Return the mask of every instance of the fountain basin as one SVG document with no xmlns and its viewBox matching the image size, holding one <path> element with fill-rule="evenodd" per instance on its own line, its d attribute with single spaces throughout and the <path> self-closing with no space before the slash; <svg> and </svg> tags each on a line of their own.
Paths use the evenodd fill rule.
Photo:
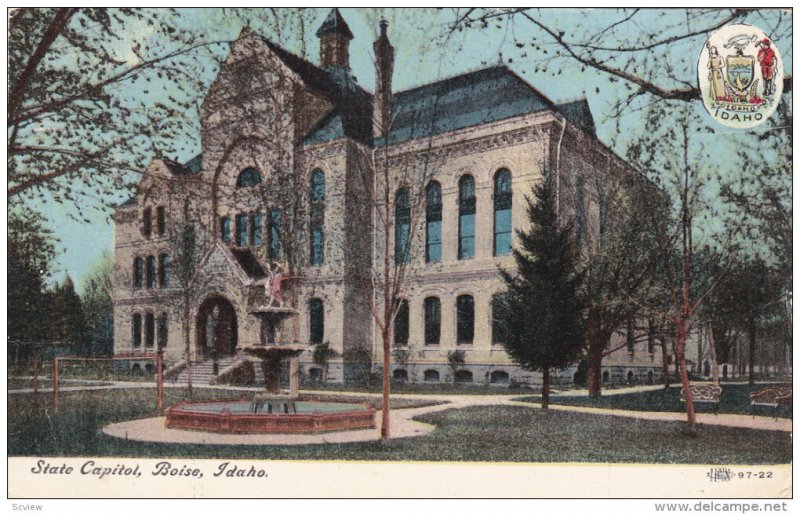
<svg viewBox="0 0 800 514">
<path fill-rule="evenodd" d="M 256 406 L 257 401 L 250 400 L 195 402 L 184 402 L 173 405 L 166 409 L 166 428 L 172 428 L 227 433 L 303 433 L 375 428 L 375 410 L 371 405 L 358 403 L 294 401 L 294 412 L 269 412 Z"/>
</svg>

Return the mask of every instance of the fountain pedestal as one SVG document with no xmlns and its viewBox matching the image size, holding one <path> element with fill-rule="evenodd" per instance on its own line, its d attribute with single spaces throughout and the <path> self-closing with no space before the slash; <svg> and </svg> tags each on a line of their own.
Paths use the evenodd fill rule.
<svg viewBox="0 0 800 514">
<path fill-rule="evenodd" d="M 294 397 L 298 396 L 299 384 L 299 355 L 306 349 L 299 345 L 265 345 L 261 344 L 242 347 L 243 352 L 260 360 L 264 378 L 265 394 L 270 395 L 281 395 L 280 382 L 282 364 L 285 359 L 289 358 L 289 396 Z"/>
</svg>

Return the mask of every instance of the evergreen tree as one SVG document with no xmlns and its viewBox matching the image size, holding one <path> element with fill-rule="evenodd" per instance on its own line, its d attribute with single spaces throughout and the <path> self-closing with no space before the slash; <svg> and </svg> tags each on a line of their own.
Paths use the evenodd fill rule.
<svg viewBox="0 0 800 514">
<path fill-rule="evenodd" d="M 546 180 L 533 188 L 535 202 L 527 197 L 527 211 L 531 225 L 528 231 L 516 231 L 521 245 L 512 251 L 518 270 L 515 275 L 500 270 L 507 287 L 505 301 L 499 306 L 507 327 L 506 350 L 514 361 L 525 370 L 542 372 L 542 409 L 548 409 L 550 369 L 570 365 L 577 360 L 585 342 L 585 332 L 583 314 L 584 305 L 579 292 L 583 277 L 577 270 L 577 258 L 571 234 L 571 223 L 561 223 L 555 209 L 552 186 Z"/>
<path fill-rule="evenodd" d="M 50 310 L 49 325 L 50 339 L 57 341 L 68 343 L 73 352 L 77 354 L 83 354 L 87 352 L 86 341 L 86 328 L 82 303 L 76 291 L 72 280 L 68 275 L 63 283 L 59 285 L 50 293 Z"/>
<path fill-rule="evenodd" d="M 113 302 L 112 298 L 113 288 L 112 278 L 113 274 L 113 258 L 110 253 L 104 252 L 100 260 L 90 273 L 89 277 L 85 281 L 81 298 L 84 313 L 87 332 L 87 339 L 90 344 L 89 353 L 96 355 L 109 355 L 113 353 Z"/>
</svg>

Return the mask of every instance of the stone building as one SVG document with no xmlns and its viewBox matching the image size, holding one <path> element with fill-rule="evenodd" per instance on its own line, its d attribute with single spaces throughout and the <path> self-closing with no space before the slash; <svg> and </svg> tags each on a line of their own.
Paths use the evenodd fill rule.
<svg viewBox="0 0 800 514">
<path fill-rule="evenodd" d="M 317 31 L 321 48 L 319 65 L 306 61 L 246 28 L 235 41 L 201 108 L 201 154 L 185 163 L 156 158 L 144 174 L 135 196 L 116 210 L 115 287 L 115 353 L 138 354 L 162 348 L 167 362 L 178 370 L 189 354 L 199 371 L 215 359 L 222 372 L 236 367 L 243 344 L 293 342 L 310 345 L 300 362 L 305 379 L 346 380 L 366 370 L 379 371 L 383 346 L 369 304 L 380 301 L 369 277 L 381 271 L 386 255 L 405 270 L 395 324 L 393 378 L 416 382 L 533 383 L 537 378 L 513 365 L 504 350 L 491 309 L 503 287 L 497 267 L 511 268 L 514 229 L 526 227 L 525 198 L 534 182 L 551 173 L 559 186 L 559 210 L 579 220 L 582 237 L 592 238 L 600 211 L 582 176 L 633 171 L 598 140 L 586 99 L 556 104 L 507 67 L 500 64 L 404 91 L 392 92 L 392 74 L 411 70 L 394 70 L 394 54 L 384 21 L 375 48 L 377 79 L 373 94 L 362 88 L 350 72 L 348 47 L 353 35 L 336 8 Z M 626 349 L 609 356 L 604 364 L 610 380 L 647 381 L 660 376 L 661 360 L 651 343 L 636 341 Z M 334 352 L 315 363 L 313 347 L 326 342 Z M 381 228 L 383 212 L 393 212 L 388 233 Z M 575 371 L 572 367 L 556 375 L 567 382 Z M 463 355 L 463 364 L 453 363 L 453 355 Z"/>
</svg>

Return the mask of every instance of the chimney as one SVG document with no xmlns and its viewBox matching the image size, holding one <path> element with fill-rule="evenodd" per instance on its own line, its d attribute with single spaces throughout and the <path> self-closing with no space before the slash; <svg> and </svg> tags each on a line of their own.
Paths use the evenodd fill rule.
<svg viewBox="0 0 800 514">
<path fill-rule="evenodd" d="M 349 70 L 349 42 L 353 39 L 353 35 L 337 8 L 334 7 L 316 33 L 320 40 L 320 62 L 322 67 L 337 66 Z"/>
<path fill-rule="evenodd" d="M 391 117 L 390 107 L 392 92 L 391 88 L 394 62 L 394 49 L 390 43 L 387 34 L 388 22 L 383 18 L 380 23 L 380 35 L 373 45 L 376 62 L 376 83 L 373 104 L 373 137 L 383 137 L 388 134 Z"/>
</svg>

